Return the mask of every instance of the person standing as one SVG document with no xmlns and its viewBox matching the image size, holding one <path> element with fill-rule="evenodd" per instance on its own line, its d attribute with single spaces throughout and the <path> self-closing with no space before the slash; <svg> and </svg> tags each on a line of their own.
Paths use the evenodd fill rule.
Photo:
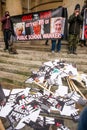
<svg viewBox="0 0 87 130">
<path fill-rule="evenodd" d="M 68 47 L 69 53 L 76 54 L 77 54 L 76 51 L 78 42 L 79 42 L 80 28 L 81 25 L 83 21 L 83 19 L 80 13 L 80 6 L 78 3 L 75 7 L 74 12 L 72 15 L 71 14 L 68 20 L 69 24 L 69 40 L 68 38 L 69 46 Z"/>
<path fill-rule="evenodd" d="M 3 16 L 1 20 L 2 24 L 2 29 L 4 38 L 5 46 L 4 51 L 9 50 L 7 51 L 11 54 L 18 54 L 13 44 L 14 43 L 10 41 L 12 41 L 11 38 L 10 40 L 11 36 L 15 36 L 14 32 L 13 25 L 9 12 L 10 11 L 6 11 L 4 16 Z"/>
<path fill-rule="evenodd" d="M 78 129 L 76 130 L 87 130 L 87 105 L 82 111 L 80 115 L 80 118 L 78 124 Z"/>
<path fill-rule="evenodd" d="M 2 29 L 4 38 L 5 46 L 4 51 L 5 49 L 5 51 L 9 49 L 9 42 L 11 34 L 12 28 L 12 23 L 10 17 L 9 11 L 6 11 L 4 16 L 3 16 L 1 20 L 2 24 Z"/>
<path fill-rule="evenodd" d="M 82 6 L 81 14 L 84 20 L 84 12 L 86 8 L 87 10 L 87 0 L 85 0 L 84 3 L 83 8 Z M 87 42 L 86 44 L 87 41 L 84 39 L 86 38 L 80 40 L 81 45 L 80 43 L 80 45 L 81 47 L 86 46 L 87 46 Z M 82 27 L 83 29 L 83 24 Z"/>
</svg>

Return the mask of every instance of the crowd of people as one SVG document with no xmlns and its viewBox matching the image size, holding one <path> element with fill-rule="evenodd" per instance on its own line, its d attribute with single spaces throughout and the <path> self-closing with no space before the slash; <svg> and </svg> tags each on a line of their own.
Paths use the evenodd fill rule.
<svg viewBox="0 0 87 130">
<path fill-rule="evenodd" d="M 75 7 L 73 14 L 70 15 L 68 19 L 69 28 L 68 31 L 69 32 L 68 35 L 68 54 L 77 54 L 76 50 L 79 42 L 81 47 L 86 46 L 87 46 L 86 41 L 87 40 L 84 40 L 80 39 L 80 35 L 83 25 L 84 10 L 87 8 L 87 0 L 85 0 L 84 3 L 83 8 L 82 6 L 82 10 L 80 10 L 80 4 L 77 4 Z M 3 16 L 1 20 L 2 24 L 2 29 L 4 38 L 5 46 L 4 51 L 7 51 L 7 49 L 10 53 L 17 54 L 17 51 L 14 51 L 13 53 L 14 48 L 12 51 L 13 44 L 9 44 L 10 39 L 11 35 L 15 35 L 13 27 L 13 25 L 12 21 L 10 17 L 9 11 L 6 11 L 4 16 Z M 53 24 L 55 33 L 60 33 L 60 37 L 57 39 L 52 39 L 51 42 L 51 51 L 53 52 L 58 51 L 56 52 L 60 52 L 61 48 L 61 41 L 63 37 L 62 34 L 62 30 L 63 26 L 62 23 L 63 23 L 61 18 L 60 17 L 56 19 L 55 19 Z M 48 45 L 48 38 L 45 43 L 45 45 Z M 19 30 L 16 31 L 19 33 L 20 33 L 22 32 L 18 32 Z M 37 31 L 38 31 L 36 27 L 35 29 Z M 12 49 L 9 49 L 10 48 Z"/>
</svg>

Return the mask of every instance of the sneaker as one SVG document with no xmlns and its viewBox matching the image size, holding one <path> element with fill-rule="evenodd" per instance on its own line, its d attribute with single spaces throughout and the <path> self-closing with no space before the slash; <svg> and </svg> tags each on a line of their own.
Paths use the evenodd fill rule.
<svg viewBox="0 0 87 130">
<path fill-rule="evenodd" d="M 9 52 L 9 54 L 19 54 L 16 52 Z"/>
<path fill-rule="evenodd" d="M 72 54 L 72 52 L 68 51 L 67 54 Z"/>
<path fill-rule="evenodd" d="M 60 51 L 56 51 L 59 53 L 60 53 Z"/>
<path fill-rule="evenodd" d="M 54 53 L 54 51 L 51 52 Z"/>
<path fill-rule="evenodd" d="M 4 51 L 8 51 L 8 49 L 4 48 Z"/>
</svg>

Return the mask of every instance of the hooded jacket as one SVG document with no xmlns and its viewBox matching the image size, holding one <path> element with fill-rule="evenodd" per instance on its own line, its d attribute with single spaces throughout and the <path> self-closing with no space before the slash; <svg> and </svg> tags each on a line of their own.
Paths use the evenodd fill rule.
<svg viewBox="0 0 87 130">
<path fill-rule="evenodd" d="M 82 24 L 83 20 L 82 16 L 80 15 L 79 15 L 76 17 L 74 13 L 69 17 L 68 21 L 69 23 L 69 34 L 80 34 L 80 25 Z"/>
</svg>

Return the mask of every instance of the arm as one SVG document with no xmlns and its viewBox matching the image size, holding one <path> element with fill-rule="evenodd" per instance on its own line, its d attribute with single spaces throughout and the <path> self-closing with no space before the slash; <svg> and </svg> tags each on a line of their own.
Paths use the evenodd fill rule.
<svg viewBox="0 0 87 130">
<path fill-rule="evenodd" d="M 4 23 L 8 18 L 9 20 L 10 16 L 4 17 L 6 16 L 2 17 L 1 22 Z"/>
<path fill-rule="evenodd" d="M 79 16 L 78 14 L 77 19 L 81 24 L 83 21 L 83 17 L 80 15 Z"/>
<path fill-rule="evenodd" d="M 71 23 L 76 21 L 76 16 L 73 14 L 69 17 L 68 22 Z"/>
</svg>

